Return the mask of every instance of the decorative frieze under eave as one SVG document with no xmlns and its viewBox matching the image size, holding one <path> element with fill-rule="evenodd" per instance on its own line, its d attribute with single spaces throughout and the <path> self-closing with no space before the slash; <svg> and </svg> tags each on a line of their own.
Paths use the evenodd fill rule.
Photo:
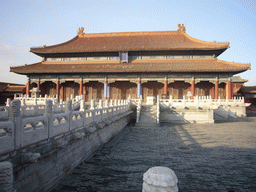
<svg viewBox="0 0 256 192">
<path fill-rule="evenodd" d="M 41 84 L 47 82 L 45 81 L 50 81 L 56 84 L 58 80 L 61 85 L 61 83 L 70 82 L 74 82 L 79 84 L 83 83 L 88 83 L 91 81 L 96 81 L 104 84 L 107 79 L 107 84 L 115 83 L 113 82 L 120 81 L 126 81 L 137 84 L 138 82 L 138 77 L 129 78 L 125 77 L 110 78 L 106 77 L 98 78 L 83 78 L 79 77 L 75 78 L 63 78 L 65 77 L 59 78 L 60 77 L 54 78 L 45 78 L 33 77 L 29 79 L 31 84 L 34 83 L 38 84 L 39 81 L 40 83 Z M 228 77 L 221 77 L 221 78 L 214 76 L 216 77 L 199 77 L 190 75 L 190 77 L 180 78 L 182 77 L 173 77 L 169 74 L 169 79 L 167 75 L 166 76 L 162 75 L 164 76 L 160 78 L 154 77 L 151 78 L 147 77 L 146 78 L 140 77 L 140 82 L 142 83 L 146 83 L 150 81 L 156 81 L 164 84 L 166 80 L 168 84 L 180 81 L 187 83 L 192 84 L 192 80 L 196 84 L 203 81 L 204 82 L 209 82 L 213 84 L 215 84 L 217 80 L 219 84 L 222 83 L 226 83 L 231 79 Z"/>
</svg>

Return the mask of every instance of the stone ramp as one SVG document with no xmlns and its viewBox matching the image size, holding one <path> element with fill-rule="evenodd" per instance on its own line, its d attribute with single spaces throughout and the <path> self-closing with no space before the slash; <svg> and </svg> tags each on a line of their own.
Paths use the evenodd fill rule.
<svg viewBox="0 0 256 192">
<path fill-rule="evenodd" d="M 142 105 L 140 120 L 139 122 L 134 125 L 137 127 L 156 127 L 160 125 L 158 124 L 157 123 L 157 106 L 155 105 Z"/>
</svg>

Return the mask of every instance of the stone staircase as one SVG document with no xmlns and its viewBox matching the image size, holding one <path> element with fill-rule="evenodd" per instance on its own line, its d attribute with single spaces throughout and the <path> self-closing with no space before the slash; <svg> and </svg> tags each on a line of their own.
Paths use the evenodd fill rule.
<svg viewBox="0 0 256 192">
<path fill-rule="evenodd" d="M 136 123 L 136 127 L 153 127 L 160 126 L 157 123 L 157 106 L 155 105 L 142 105 L 141 112 L 141 114 L 140 119 L 138 123 Z"/>
</svg>

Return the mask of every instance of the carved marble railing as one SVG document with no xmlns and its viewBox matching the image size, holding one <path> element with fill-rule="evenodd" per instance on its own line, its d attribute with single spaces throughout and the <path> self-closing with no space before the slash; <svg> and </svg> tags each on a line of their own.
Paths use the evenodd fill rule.
<svg viewBox="0 0 256 192">
<path fill-rule="evenodd" d="M 92 128 L 89 128 L 90 124 L 105 121 L 110 121 L 110 117 L 111 118 L 129 111 L 131 100 L 129 100 L 105 102 L 105 106 L 101 100 L 101 105 L 97 108 L 95 107 L 95 103 L 92 101 L 91 109 L 87 110 L 85 108 L 85 101 L 83 100 L 80 101 L 80 110 L 76 111 L 72 109 L 72 100 L 67 100 L 65 111 L 60 113 L 54 113 L 54 108 L 52 100 L 47 100 L 44 110 L 44 114 L 34 117 L 30 117 L 22 116 L 22 108 L 20 100 L 13 100 L 10 107 L 10 118 L 6 121 L 0 121 L 0 155 L 6 153 L 25 147 L 29 145 L 53 138 L 60 135 L 84 128 L 88 127 L 88 132 L 93 132 Z"/>
<path fill-rule="evenodd" d="M 235 97 L 232 99 L 220 99 L 220 97 L 217 99 L 212 99 L 211 96 L 205 96 L 201 97 L 195 96 L 195 98 L 194 99 L 190 99 L 188 98 L 184 95 L 182 99 L 172 99 L 172 96 L 170 96 L 170 99 L 160 99 L 161 105 L 161 106 L 168 107 L 175 107 L 173 108 L 179 107 L 177 108 L 181 107 L 185 108 L 188 107 L 197 107 L 197 108 L 209 106 L 217 106 L 215 107 L 222 106 L 247 106 L 251 105 L 247 103 L 245 105 L 244 100 L 244 98 L 242 97 Z"/>
<path fill-rule="evenodd" d="M 22 97 L 14 97 L 21 101 L 21 116 L 24 117 L 30 117 L 34 116 L 43 115 L 45 111 L 46 102 L 48 97 L 42 98 L 31 98 L 20 96 Z M 10 118 L 11 110 L 11 100 L 7 98 L 6 106 L 1 106 L 0 109 L 0 120 Z M 57 102 L 57 98 L 50 98 L 47 100 L 52 100 L 53 104 L 53 113 L 60 113 L 65 112 L 66 108 L 66 102 L 61 102 L 63 101 Z M 76 97 L 72 99 L 72 109 L 75 109 L 73 110 L 79 109 L 80 105 L 80 101 L 84 98 L 81 96 L 76 96 Z"/>
<path fill-rule="evenodd" d="M 30 105 L 45 105 L 47 99 L 48 100 L 52 100 L 53 102 L 53 104 L 58 103 L 58 101 L 57 96 L 53 97 L 51 97 L 47 95 L 46 94 L 43 98 L 41 95 L 38 97 L 30 97 L 27 95 L 23 95 L 17 96 L 15 93 L 14 98 L 15 99 L 17 99 L 21 101 L 21 105 L 25 105 L 23 104 Z"/>
<path fill-rule="evenodd" d="M 17 99 L 21 101 L 21 105 L 25 105 L 23 104 L 30 105 L 45 105 L 45 104 L 47 100 L 52 100 L 54 105 L 58 103 L 63 104 L 62 100 L 61 98 L 59 103 L 58 100 L 58 99 L 57 95 L 52 97 L 51 97 L 47 95 L 46 94 L 43 98 L 41 95 L 39 97 L 35 96 L 36 97 L 30 97 L 26 95 L 17 96 L 15 93 L 14 98 L 15 99 Z M 67 100 L 72 100 L 73 108 L 75 108 L 80 105 L 80 100 L 84 99 L 83 98 L 83 96 L 75 96 L 74 99 L 72 94 L 70 99 L 68 98 Z"/>
</svg>

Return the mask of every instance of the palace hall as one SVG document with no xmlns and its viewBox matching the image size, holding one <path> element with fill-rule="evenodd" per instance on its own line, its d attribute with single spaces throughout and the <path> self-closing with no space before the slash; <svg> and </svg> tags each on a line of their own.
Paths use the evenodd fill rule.
<svg viewBox="0 0 256 192">
<path fill-rule="evenodd" d="M 241 64 L 219 60 L 217 57 L 229 48 L 229 42 L 209 42 L 196 39 L 187 34 L 185 26 L 179 24 L 177 30 L 173 31 L 127 32 L 101 33 L 84 33 L 84 28 L 79 28 L 75 37 L 69 41 L 55 45 L 39 47 L 32 47 L 29 51 L 43 58 L 40 63 L 28 64 L 23 66 L 11 67 L 10 71 L 19 74 L 25 75 L 29 78 L 26 87 L 26 94 L 29 95 L 32 88 L 36 87 L 41 91 L 41 95 L 57 96 L 59 100 L 65 101 L 69 98 L 79 95 L 83 95 L 86 102 L 93 100 L 98 101 L 101 99 L 127 99 L 130 94 L 132 99 L 136 99 L 142 96 L 143 102 L 146 102 L 147 97 L 158 96 L 164 99 L 172 98 L 177 99 L 183 98 L 183 95 L 192 99 L 196 96 L 211 96 L 212 99 L 225 98 L 231 99 L 233 96 L 233 76 L 250 69 L 250 64 Z"/>
</svg>

